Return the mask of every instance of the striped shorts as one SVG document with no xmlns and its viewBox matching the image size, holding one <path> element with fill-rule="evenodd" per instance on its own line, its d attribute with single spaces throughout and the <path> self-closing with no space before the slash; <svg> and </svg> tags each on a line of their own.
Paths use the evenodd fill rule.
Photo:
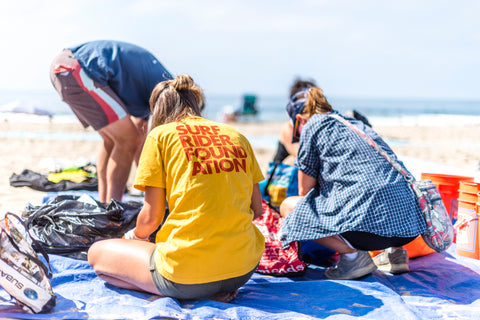
<svg viewBox="0 0 480 320">
<path fill-rule="evenodd" d="M 63 101 L 67 103 L 78 118 L 84 127 L 91 126 L 93 129 L 98 130 L 128 115 L 128 111 L 124 103 L 110 87 L 101 85 L 89 77 L 84 71 L 69 49 L 65 49 L 53 61 L 51 67 L 50 76 L 52 83 Z"/>
</svg>

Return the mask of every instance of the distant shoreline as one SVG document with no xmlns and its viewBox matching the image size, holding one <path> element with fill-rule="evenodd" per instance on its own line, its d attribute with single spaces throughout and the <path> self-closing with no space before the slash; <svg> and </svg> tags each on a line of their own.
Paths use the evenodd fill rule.
<svg viewBox="0 0 480 320">
<path fill-rule="evenodd" d="M 418 98 L 398 97 L 394 98 L 378 97 L 353 97 L 329 96 L 327 91 L 327 98 L 332 106 L 341 113 L 355 110 L 374 122 L 378 117 L 380 126 L 392 122 L 396 124 L 411 125 L 410 122 L 416 124 L 421 118 L 432 117 L 432 122 L 443 121 L 440 125 L 449 124 L 441 119 L 442 115 L 456 117 L 478 117 L 478 111 L 480 107 L 480 99 L 430 98 Z M 63 119 L 75 118 L 68 105 L 60 99 L 54 88 L 50 90 L 34 91 L 12 91 L 0 90 L 0 107 L 16 102 L 27 105 L 33 105 L 54 114 L 53 121 L 58 121 L 59 117 Z M 266 123 L 273 121 L 284 121 L 288 119 L 284 108 L 288 102 L 287 93 L 279 95 L 265 95 L 257 94 L 257 108 L 259 112 L 255 117 L 255 121 Z M 204 112 L 205 117 L 217 121 L 221 121 L 228 110 L 235 110 L 242 106 L 242 95 L 222 94 L 206 94 L 206 104 Z M 0 112 L 0 119 L 5 117 Z"/>
<path fill-rule="evenodd" d="M 480 115 L 462 114 L 425 114 L 386 116 L 369 116 L 368 119 L 373 127 L 380 126 L 469 126 L 480 126 Z M 78 123 L 78 120 L 74 114 L 55 114 L 51 117 L 41 115 L 18 113 L 6 113 L 0 112 L 0 122 L 8 123 L 32 123 L 47 124 L 51 123 L 60 124 L 67 124 Z M 273 119 L 265 120 L 252 118 L 244 121 L 232 122 L 229 124 L 244 124 L 248 125 L 249 123 L 270 125 L 273 123 L 280 123 L 288 119 Z M 212 120 L 221 122 L 221 119 L 209 118 Z"/>
</svg>

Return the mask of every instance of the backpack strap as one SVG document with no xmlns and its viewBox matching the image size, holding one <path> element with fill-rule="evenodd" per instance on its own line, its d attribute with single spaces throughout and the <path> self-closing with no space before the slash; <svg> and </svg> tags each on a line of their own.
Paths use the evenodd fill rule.
<svg viewBox="0 0 480 320">
<path fill-rule="evenodd" d="M 268 196 L 268 188 L 271 183 L 272 180 L 274 175 L 277 168 L 280 163 L 280 161 L 275 161 L 274 166 L 270 174 L 264 189 L 263 191 L 263 195 L 266 196 Z"/>
<path fill-rule="evenodd" d="M 274 164 L 273 168 L 268 178 L 267 182 L 263 191 L 263 195 L 266 196 L 268 196 L 268 188 L 271 183 L 274 176 L 276 170 L 281 161 L 275 161 Z M 279 213 L 279 209 L 275 208 L 271 203 L 270 201 L 266 201 L 268 206 L 269 207 L 276 212 Z"/>
<path fill-rule="evenodd" d="M 357 133 L 360 137 L 373 147 L 393 168 L 399 172 L 408 183 L 412 183 L 415 179 L 401 164 L 392 157 L 380 146 L 369 136 L 359 128 L 353 125 L 351 122 L 337 114 L 331 113 L 329 116 L 336 119 L 341 122 L 346 126 L 350 128 L 353 132 Z"/>
</svg>

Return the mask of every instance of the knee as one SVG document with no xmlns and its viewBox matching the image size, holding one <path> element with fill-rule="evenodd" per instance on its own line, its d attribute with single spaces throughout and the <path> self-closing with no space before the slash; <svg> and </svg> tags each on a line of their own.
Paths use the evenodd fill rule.
<svg viewBox="0 0 480 320">
<path fill-rule="evenodd" d="M 102 251 L 102 247 L 101 242 L 96 242 L 92 244 L 87 253 L 87 257 L 89 265 L 93 267 L 95 272 L 95 267 L 98 263 L 99 262 L 99 258 L 102 256 L 101 251 Z"/>
<path fill-rule="evenodd" d="M 105 145 L 111 146 L 112 150 L 119 152 L 126 153 L 130 153 L 134 154 L 143 141 L 143 135 L 136 128 L 129 118 L 125 117 L 102 128 L 99 132 L 103 139 Z"/>
<path fill-rule="evenodd" d="M 113 140 L 109 137 L 105 135 L 102 136 L 103 142 L 103 146 L 104 144 L 105 149 L 111 151 L 113 148 L 115 144 Z"/>
<path fill-rule="evenodd" d="M 296 196 L 286 198 L 281 204 L 280 207 L 280 214 L 282 217 L 286 217 L 294 208 L 297 203 L 300 199 L 302 197 Z"/>
<path fill-rule="evenodd" d="M 134 134 L 136 135 L 125 136 L 119 137 L 115 143 L 115 147 L 120 151 L 125 154 L 126 153 L 134 155 L 143 141 L 141 136 L 138 134 Z"/>
<path fill-rule="evenodd" d="M 87 253 L 87 257 L 89 265 L 91 266 L 95 274 L 101 278 L 104 273 L 104 269 L 108 266 L 109 262 L 108 261 L 109 253 L 105 251 L 104 241 L 99 241 L 92 244 Z"/>
</svg>

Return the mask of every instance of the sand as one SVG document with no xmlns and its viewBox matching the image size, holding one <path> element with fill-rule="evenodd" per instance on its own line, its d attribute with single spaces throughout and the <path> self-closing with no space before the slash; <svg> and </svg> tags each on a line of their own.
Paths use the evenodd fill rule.
<svg viewBox="0 0 480 320">
<path fill-rule="evenodd" d="M 30 169 L 37 172 L 45 174 L 56 164 L 82 162 L 91 160 L 95 161 L 100 141 L 79 141 L 36 139 L 15 136 L 13 137 L 0 137 L 2 160 L 0 169 L 0 214 L 9 211 L 20 214 L 27 203 L 41 205 L 45 193 L 33 190 L 27 187 L 15 188 L 10 186 L 9 177 L 14 173 L 19 173 L 25 169 Z M 416 126 L 378 126 L 374 125 L 374 129 L 383 137 L 392 142 L 392 147 L 399 157 L 406 156 L 471 171 L 477 173 L 480 159 L 480 126 L 476 125 L 464 126 L 434 127 Z M 75 133 L 82 133 L 91 136 L 96 134 L 90 129 L 85 129 L 78 123 L 60 123 L 44 121 L 40 123 L 12 122 L 3 121 L 0 125 L 0 132 L 16 133 L 20 132 Z M 256 136 L 275 136 L 279 134 L 281 123 L 277 122 L 270 123 L 230 123 L 253 140 Z M 275 152 L 275 144 L 266 148 L 253 148 L 261 168 L 265 171 Z M 129 180 L 130 185 L 133 179 L 134 167 Z"/>
</svg>

